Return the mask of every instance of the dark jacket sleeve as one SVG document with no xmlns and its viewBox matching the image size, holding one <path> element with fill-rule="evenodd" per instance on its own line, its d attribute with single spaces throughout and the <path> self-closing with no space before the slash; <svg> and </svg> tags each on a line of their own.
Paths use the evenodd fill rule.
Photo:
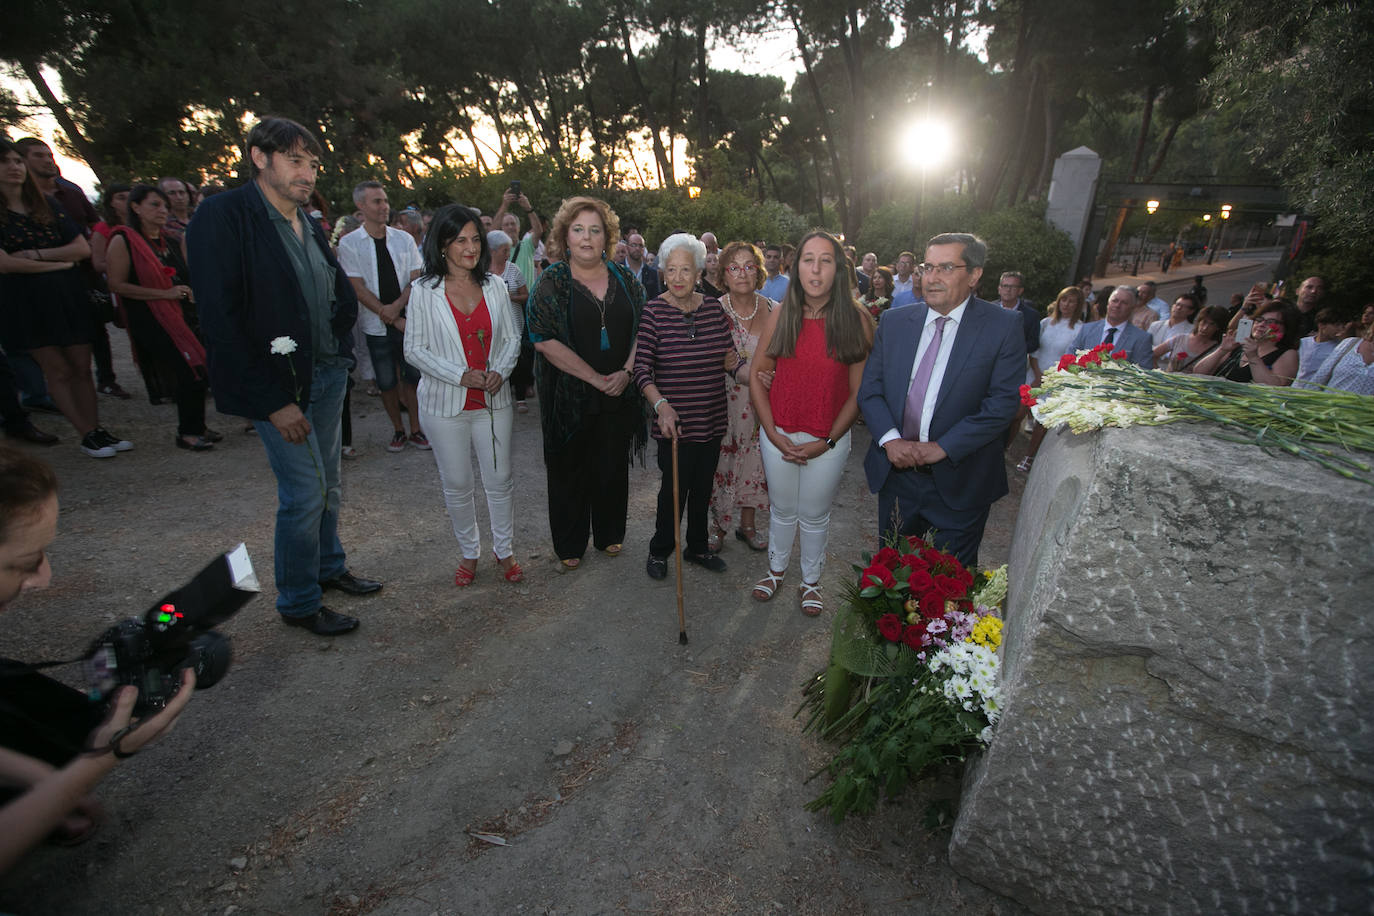
<svg viewBox="0 0 1374 916">
<path fill-rule="evenodd" d="M 248 240 L 238 193 L 230 192 L 205 200 L 193 216 L 194 231 L 187 232 L 188 261 L 202 330 L 206 338 L 211 387 L 220 411 L 260 420 L 297 399 L 275 382 L 270 360 L 269 341 L 260 341 L 254 331 L 250 283 L 244 269 Z"/>
</svg>

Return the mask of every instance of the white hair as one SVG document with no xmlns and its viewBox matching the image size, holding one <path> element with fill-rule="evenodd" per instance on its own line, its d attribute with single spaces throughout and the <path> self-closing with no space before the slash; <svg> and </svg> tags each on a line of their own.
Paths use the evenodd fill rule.
<svg viewBox="0 0 1374 916">
<path fill-rule="evenodd" d="M 508 246 L 513 244 L 511 237 L 502 230 L 493 230 L 487 233 L 487 240 L 489 249 L 493 251 L 503 246 Z"/>
<path fill-rule="evenodd" d="M 680 250 L 685 250 L 691 254 L 697 271 L 704 269 L 706 258 L 706 246 L 700 240 L 688 233 L 678 233 L 670 236 L 661 243 L 657 253 L 658 262 L 666 266 L 671 255 Z"/>
</svg>

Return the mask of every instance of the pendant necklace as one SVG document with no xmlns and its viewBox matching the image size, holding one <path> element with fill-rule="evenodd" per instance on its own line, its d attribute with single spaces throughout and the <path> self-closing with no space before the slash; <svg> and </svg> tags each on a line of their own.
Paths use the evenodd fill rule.
<svg viewBox="0 0 1374 916">
<path fill-rule="evenodd" d="M 610 350 L 610 345 L 608 333 L 606 325 L 606 312 L 609 304 L 598 299 L 593 299 L 600 314 L 600 330 L 599 347 L 602 352 Z M 608 286 L 608 294 L 611 292 Z"/>
</svg>

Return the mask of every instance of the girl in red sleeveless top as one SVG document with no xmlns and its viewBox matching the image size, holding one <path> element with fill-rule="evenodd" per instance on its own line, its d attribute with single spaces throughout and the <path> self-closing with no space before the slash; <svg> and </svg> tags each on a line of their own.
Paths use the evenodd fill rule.
<svg viewBox="0 0 1374 916">
<path fill-rule="evenodd" d="M 801 571 L 800 602 L 802 612 L 812 617 L 824 610 L 819 585 L 828 538 L 829 511 L 850 449 L 850 428 L 858 416 L 857 393 L 873 338 L 873 323 L 865 310 L 854 299 L 843 249 L 834 235 L 816 230 L 802 239 L 789 283 L 779 308 L 771 312 L 761 334 L 750 380 L 751 396 L 762 434 L 761 447 L 770 500 L 769 573 L 754 586 L 753 595 L 759 601 L 769 600 L 779 587 L 789 563 L 792 545 L 800 528 Z"/>
</svg>

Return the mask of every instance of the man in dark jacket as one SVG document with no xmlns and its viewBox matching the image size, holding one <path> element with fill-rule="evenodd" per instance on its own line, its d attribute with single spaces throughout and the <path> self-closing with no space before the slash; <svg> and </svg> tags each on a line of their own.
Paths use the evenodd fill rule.
<svg viewBox="0 0 1374 916">
<path fill-rule="evenodd" d="M 286 119 L 266 118 L 253 127 L 245 143 L 245 157 L 252 179 L 241 187 L 209 198 L 197 209 L 187 233 L 189 264 L 203 331 L 206 335 L 211 386 L 220 411 L 252 419 L 277 480 L 279 500 L 275 537 L 275 572 L 278 610 L 285 622 L 328 637 L 357 628 L 358 621 L 321 605 L 322 589 L 333 587 L 357 596 L 380 590 L 380 583 L 351 575 L 337 531 L 342 408 L 352 356 L 348 341 L 357 315 L 357 299 L 317 223 L 302 211 L 314 187 L 322 147 L 304 127 Z"/>
</svg>

